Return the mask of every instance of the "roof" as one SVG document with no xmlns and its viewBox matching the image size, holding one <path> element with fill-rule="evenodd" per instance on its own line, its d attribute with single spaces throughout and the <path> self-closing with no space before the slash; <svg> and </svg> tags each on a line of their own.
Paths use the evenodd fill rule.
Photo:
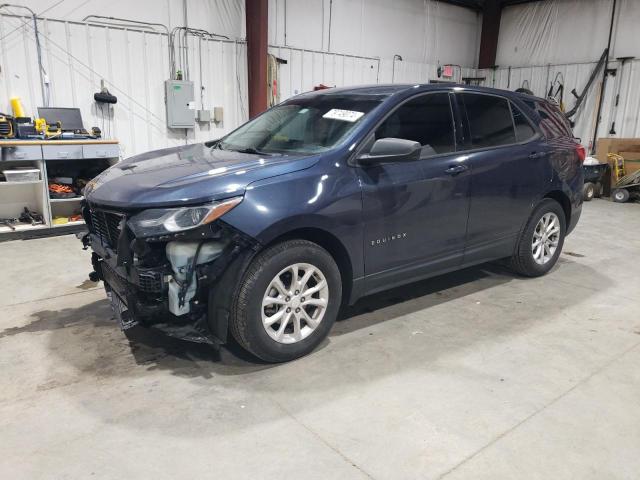
<svg viewBox="0 0 640 480">
<path fill-rule="evenodd" d="M 300 95 L 306 97 L 330 95 L 367 95 L 381 97 L 388 97 L 398 93 L 407 92 L 414 89 L 420 91 L 441 90 L 447 88 L 455 88 L 455 90 L 483 93 L 493 93 L 509 97 L 515 97 L 523 99 L 541 99 L 524 93 L 515 92 L 510 90 L 499 89 L 487 87 L 450 83 L 414 84 L 377 84 L 330 88 L 304 93 Z"/>
</svg>

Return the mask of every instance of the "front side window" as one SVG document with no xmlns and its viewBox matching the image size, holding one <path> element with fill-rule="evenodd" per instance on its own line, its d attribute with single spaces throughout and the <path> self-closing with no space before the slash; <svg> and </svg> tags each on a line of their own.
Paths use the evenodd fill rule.
<svg viewBox="0 0 640 480">
<path fill-rule="evenodd" d="M 365 116 L 380 104 L 386 98 L 381 95 L 346 95 L 328 94 L 293 99 L 281 105 L 274 107 L 255 119 L 247 123 L 225 137 L 217 144 L 218 148 L 251 153 L 279 153 L 284 154 L 291 153 L 312 154 L 326 151 L 335 147 L 362 122 Z"/>
<path fill-rule="evenodd" d="M 375 132 L 375 139 L 388 138 L 397 138 L 410 140 L 418 142 L 422 145 L 422 152 L 421 157 L 425 157 L 455 151 L 455 142 L 453 120 L 448 93 L 434 93 L 420 96 L 403 104 L 394 111 Z"/>
<path fill-rule="evenodd" d="M 535 131 L 523 113 L 512 103 L 510 103 L 512 113 L 514 122 L 515 129 L 515 133 L 517 142 L 523 142 L 529 139 L 535 135 Z"/>
<path fill-rule="evenodd" d="M 516 143 L 516 139 L 514 129 L 509 103 L 505 98 L 495 96 L 469 93 L 463 93 L 461 96 L 466 109 L 466 113 L 468 121 L 472 148 L 482 148 L 491 147 Z"/>
</svg>

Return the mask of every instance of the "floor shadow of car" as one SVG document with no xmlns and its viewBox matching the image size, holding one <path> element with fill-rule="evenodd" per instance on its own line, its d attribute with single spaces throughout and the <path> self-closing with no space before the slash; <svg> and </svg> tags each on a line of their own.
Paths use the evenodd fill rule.
<svg viewBox="0 0 640 480">
<path fill-rule="evenodd" d="M 123 335 L 114 319 L 109 304 L 106 299 L 73 308 L 67 308 L 57 311 L 46 310 L 33 313 L 34 320 L 25 326 L 10 328 L 0 332 L 0 338 L 25 332 L 51 332 L 51 350 L 82 371 L 99 376 L 139 376 L 150 370 L 166 370 L 177 376 L 209 378 L 215 375 L 235 376 L 272 368 L 278 365 L 265 364 L 240 348 L 233 341 L 221 348 L 206 344 L 198 344 L 169 337 L 152 329 L 134 327 Z M 330 338 L 342 335 L 402 316 L 423 310 L 510 282 L 516 277 L 499 264 L 487 264 L 400 287 L 362 299 L 353 306 L 343 309 L 331 335 L 315 353 L 332 343 Z"/>
<path fill-rule="evenodd" d="M 393 316 L 405 315 L 506 283 L 514 279 L 514 275 L 498 262 L 469 268 L 398 287 L 370 296 L 364 297 L 351 306 L 344 306 L 333 329 L 331 335 L 341 335 L 388 320 L 386 315 L 367 315 L 376 312 L 380 313 L 389 307 L 393 307 Z"/>
</svg>

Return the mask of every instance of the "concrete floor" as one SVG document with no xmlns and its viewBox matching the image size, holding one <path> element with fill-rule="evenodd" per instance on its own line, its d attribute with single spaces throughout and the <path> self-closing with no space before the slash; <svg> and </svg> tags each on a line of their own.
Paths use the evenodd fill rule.
<svg viewBox="0 0 640 480">
<path fill-rule="evenodd" d="M 90 259 L 73 236 L 0 243 L 2 274 L 0 333 L 0 479 L 155 478 L 312 479 L 363 478 L 530 479 L 637 479 L 640 471 L 640 221 L 640 205 L 595 200 L 585 206 L 582 221 L 567 241 L 558 266 L 544 279 L 518 279 L 496 265 L 470 269 L 363 300 L 344 314 L 321 349 L 297 362 L 275 366 L 259 364 L 236 350 L 216 352 L 207 347 L 171 340 L 146 331 L 133 331 L 127 339 L 114 323 L 101 286 L 85 281 Z"/>
</svg>

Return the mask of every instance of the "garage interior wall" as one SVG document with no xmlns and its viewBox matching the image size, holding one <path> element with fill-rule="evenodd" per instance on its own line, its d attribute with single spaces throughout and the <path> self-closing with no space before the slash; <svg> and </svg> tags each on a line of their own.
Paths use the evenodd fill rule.
<svg viewBox="0 0 640 480">
<path fill-rule="evenodd" d="M 232 0 L 186 1 L 186 13 L 180 0 L 139 0 L 135 2 L 112 1 L 106 14 L 100 3 L 72 0 L 38 1 L 21 2 L 38 13 L 44 66 L 49 82 L 50 106 L 81 108 L 85 129 L 97 126 L 103 130 L 105 138 L 117 138 L 120 142 L 122 158 L 149 150 L 220 137 L 247 119 L 246 46 L 244 40 L 244 1 Z M 170 77 L 167 36 L 162 29 L 145 29 L 135 26 L 124 28 L 90 24 L 82 21 L 86 15 L 105 15 L 165 24 L 169 29 L 184 24 L 185 12 L 189 26 L 228 36 L 230 40 L 204 40 L 188 37 L 189 79 L 194 81 L 196 108 L 223 107 L 223 122 L 198 125 L 190 131 L 167 129 L 164 97 L 164 81 Z M 21 98 L 28 115 L 36 115 L 38 106 L 43 105 L 39 81 L 33 24 L 22 9 L 2 8 L 0 18 L 0 111 L 10 113 L 9 98 L 15 95 Z M 109 109 L 98 106 L 93 100 L 93 94 L 100 90 L 101 79 L 112 94 L 118 96 L 118 103 Z"/>
<path fill-rule="evenodd" d="M 161 147 L 217 138 L 247 120 L 247 93 L 244 0 L 112 0 L 106 13 L 102 2 L 81 0 L 14 0 L 32 9 L 39 15 L 44 67 L 48 75 L 51 106 L 80 107 L 86 128 L 98 126 L 110 137 L 119 138 L 123 157 Z M 332 86 L 390 82 L 424 82 L 436 78 L 437 63 L 461 65 L 454 72 L 457 79 L 474 73 L 481 22 L 481 15 L 468 9 L 430 0 L 401 0 L 390 2 L 375 0 L 269 0 L 269 33 L 270 53 L 288 61 L 280 67 L 280 101 L 321 84 Z M 203 124 L 188 132 L 166 129 L 163 83 L 169 76 L 167 35 L 160 29 L 148 29 L 135 26 L 123 28 L 90 24 L 82 20 L 88 15 L 102 15 L 163 24 L 170 28 L 185 25 L 228 36 L 230 40 L 188 40 L 189 78 L 195 82 L 197 108 L 224 107 L 224 121 L 220 124 Z M 20 96 L 29 115 L 36 115 L 37 107 L 42 105 L 32 24 L 21 9 L 5 8 L 0 12 L 0 112 L 9 110 L 9 97 Z M 92 95 L 100 89 L 101 79 L 119 102 L 108 111 L 96 106 Z M 402 55 L 403 61 L 395 61 L 395 75 L 393 55 Z M 202 51 L 202 83 L 200 79 L 200 47 Z"/>
<path fill-rule="evenodd" d="M 485 85 L 513 90 L 524 85 L 540 96 L 546 96 L 550 85 L 556 78 L 564 78 L 564 101 L 567 111 L 573 107 L 575 99 L 570 92 L 575 88 L 577 92 L 582 92 L 591 73 L 607 44 L 613 0 L 549 0 L 505 7 L 502 14 L 496 62 L 499 67 L 495 70 L 478 71 L 478 76 L 486 77 Z M 640 30 L 640 11 L 637 0 L 617 0 L 609 65 L 609 69 L 617 69 L 616 76 L 609 76 L 607 80 L 598 137 L 640 137 L 640 127 L 638 113 L 640 106 Z M 576 123 L 574 131 L 585 146 L 590 146 L 595 125 L 599 86 L 603 78 L 600 72 L 581 107 L 573 118 Z M 627 61 L 622 69 L 618 57 L 634 56 L 635 60 Z M 617 109 L 614 103 L 619 90 L 620 95 Z M 609 133 L 615 120 L 615 134 Z"/>
<path fill-rule="evenodd" d="M 460 81 L 461 77 L 473 75 L 477 60 L 481 20 L 481 15 L 473 10 L 432 0 L 398 0 L 391 2 L 376 0 L 269 0 L 269 36 L 270 52 L 288 62 L 280 66 L 281 100 L 318 85 L 337 86 L 370 83 L 428 82 L 437 78 L 437 64 L 455 64 L 463 68 L 454 70 L 455 80 Z M 402 61 L 396 60 L 394 73 L 394 55 L 401 55 Z"/>
<path fill-rule="evenodd" d="M 279 66 L 280 101 L 321 84 L 332 86 L 392 82 L 425 82 L 436 79 L 437 64 L 457 64 L 456 81 L 462 76 L 485 76 L 484 85 L 512 90 L 526 84 L 536 95 L 545 96 L 551 82 L 561 73 L 565 86 L 564 101 L 568 110 L 575 101 L 570 92 L 573 88 L 581 92 L 607 41 L 612 0 L 551 0 L 504 7 L 502 15 L 496 70 L 475 71 L 482 15 L 472 10 L 431 0 L 269 0 L 269 52 L 288 62 Z M 39 13 L 44 67 L 48 75 L 51 106 L 79 106 L 86 127 L 99 126 L 107 136 L 120 139 L 123 157 L 152 149 L 219 137 L 247 119 L 247 96 L 244 0 L 115 0 L 109 3 L 108 16 L 166 24 L 169 29 L 183 24 L 228 36 L 229 40 L 189 40 L 190 79 L 194 80 L 197 108 L 223 107 L 224 122 L 199 125 L 190 132 L 166 129 L 163 83 L 169 76 L 167 37 L 162 31 L 135 27 L 126 28 L 83 23 L 85 16 L 104 13 L 100 2 L 81 0 L 15 0 Z M 640 13 L 635 0 L 618 0 L 609 68 L 621 67 L 617 57 L 637 55 L 638 59 L 626 63 L 622 73 L 608 79 L 598 136 L 608 136 L 614 120 L 617 137 L 640 137 L 640 90 L 632 87 L 640 83 Z M 0 112 L 9 110 L 9 96 L 21 96 L 27 112 L 35 116 L 37 106 L 42 105 L 32 24 L 20 9 L 4 8 L 0 17 Z M 575 132 L 587 146 L 593 133 L 599 77 L 575 117 Z M 92 101 L 102 79 L 119 102 L 106 113 Z M 614 110 L 614 98 L 620 89 L 619 107 Z M 202 82 L 200 78 L 200 51 L 202 51 Z"/>
</svg>

